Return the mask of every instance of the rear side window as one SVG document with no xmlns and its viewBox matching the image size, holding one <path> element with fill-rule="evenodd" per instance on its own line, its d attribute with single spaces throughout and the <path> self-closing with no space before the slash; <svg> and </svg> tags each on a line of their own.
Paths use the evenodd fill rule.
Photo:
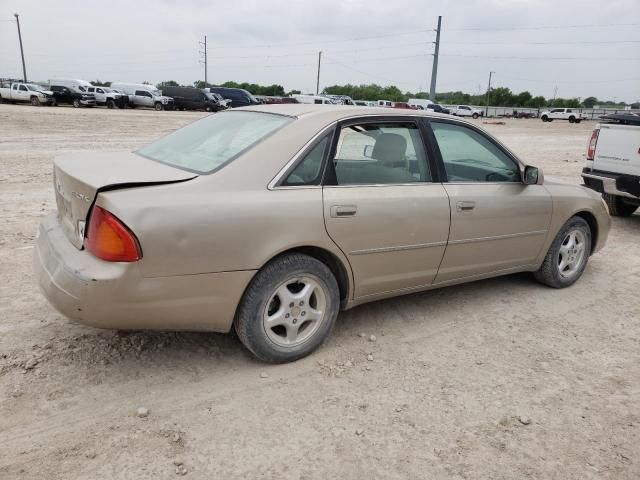
<svg viewBox="0 0 640 480">
<path fill-rule="evenodd" d="M 322 140 L 315 145 L 305 156 L 304 158 L 288 176 L 282 186 L 288 186 L 319 185 L 321 180 L 323 159 L 329 142 L 329 137 L 325 136 Z"/>
<path fill-rule="evenodd" d="M 336 183 L 340 185 L 374 184 L 399 184 L 432 181 L 420 133 L 417 126 L 412 123 L 404 124 L 368 124 L 347 126 L 341 129 L 335 156 L 333 160 Z"/>
<path fill-rule="evenodd" d="M 281 115 L 253 112 L 241 112 L 233 111 L 206 117 L 172 133 L 140 149 L 136 153 L 148 158 L 177 167 L 203 174 L 212 172 L 220 168 L 264 138 L 291 122 L 293 118 Z"/>
</svg>

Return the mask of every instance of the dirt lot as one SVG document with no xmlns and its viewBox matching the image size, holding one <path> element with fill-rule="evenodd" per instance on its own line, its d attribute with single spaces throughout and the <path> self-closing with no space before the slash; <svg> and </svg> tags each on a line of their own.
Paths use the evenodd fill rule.
<svg viewBox="0 0 640 480">
<path fill-rule="evenodd" d="M 582 279 L 568 290 L 553 290 L 534 283 L 529 275 L 517 275 L 378 302 L 341 314 L 333 337 L 315 355 L 293 364 L 267 367 L 253 360 L 232 335 L 183 333 L 121 333 L 97 330 L 68 322 L 48 305 L 37 289 L 31 267 L 32 244 L 39 218 L 54 207 L 51 173 L 53 156 L 71 150 L 131 149 L 202 116 L 194 113 L 31 107 L 0 105 L 0 479 L 165 479 L 186 472 L 186 478 L 343 479 L 383 478 L 432 479 L 640 479 L 640 216 L 614 221 L 607 248 L 592 258 Z M 505 125 L 487 127 L 523 158 L 550 174 L 578 184 L 591 124 L 511 120 Z M 135 415 L 140 406 L 150 410 L 146 419 Z"/>
</svg>

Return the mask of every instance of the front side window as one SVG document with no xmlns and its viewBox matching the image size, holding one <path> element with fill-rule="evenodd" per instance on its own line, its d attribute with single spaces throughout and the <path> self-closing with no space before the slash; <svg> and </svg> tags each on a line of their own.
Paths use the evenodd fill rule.
<svg viewBox="0 0 640 480">
<path fill-rule="evenodd" d="M 512 159 L 490 140 L 479 132 L 464 126 L 438 122 L 431 122 L 431 126 L 437 141 L 449 182 L 520 182 L 520 174 L 518 166 Z"/>
<path fill-rule="evenodd" d="M 267 113 L 231 111 L 206 117 L 174 132 L 142 148 L 136 152 L 144 157 L 180 168 L 200 173 L 209 173 L 220 168 L 264 138 L 292 121 L 291 117 Z"/>
<path fill-rule="evenodd" d="M 397 184 L 432 181 L 420 132 L 416 124 L 390 123 L 392 124 L 372 124 L 352 125 L 341 129 L 335 156 L 333 161 L 337 185 L 370 184 Z"/>
<path fill-rule="evenodd" d="M 27 87 L 24 85 L 20 85 L 20 90 L 23 91 L 28 91 Z"/>
<path fill-rule="evenodd" d="M 316 144 L 305 156 L 288 176 L 282 185 L 287 186 L 319 185 L 321 180 L 322 172 L 322 164 L 326 149 L 329 143 L 329 137 L 326 136 Z"/>
</svg>

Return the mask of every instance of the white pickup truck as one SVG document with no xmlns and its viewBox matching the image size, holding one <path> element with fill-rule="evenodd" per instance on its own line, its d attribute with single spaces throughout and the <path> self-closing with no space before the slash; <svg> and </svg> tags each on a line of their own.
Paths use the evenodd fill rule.
<svg viewBox="0 0 640 480">
<path fill-rule="evenodd" d="M 624 217 L 632 215 L 640 205 L 640 116 L 633 114 L 617 114 L 603 117 L 604 121 L 616 123 L 602 123 L 596 126 L 591 135 L 587 153 L 586 166 L 581 173 L 586 186 L 603 194 L 604 199 L 608 206 L 611 215 Z"/>
<path fill-rule="evenodd" d="M 5 81 L 0 81 L 0 102 L 9 102 L 13 103 L 18 102 L 28 102 L 35 106 L 52 104 L 52 91 L 47 91 L 39 85 L 29 83 Z"/>
<path fill-rule="evenodd" d="M 580 123 L 580 121 L 584 120 L 588 117 L 583 114 L 576 109 L 572 108 L 556 108 L 541 112 L 540 117 L 543 122 L 550 122 L 554 120 L 567 120 L 571 123 Z"/>
<path fill-rule="evenodd" d="M 465 117 L 467 116 L 475 119 L 481 116 L 483 116 L 483 112 L 481 110 L 473 108 L 467 105 L 457 105 L 450 108 L 451 114 L 458 116 Z"/>
</svg>

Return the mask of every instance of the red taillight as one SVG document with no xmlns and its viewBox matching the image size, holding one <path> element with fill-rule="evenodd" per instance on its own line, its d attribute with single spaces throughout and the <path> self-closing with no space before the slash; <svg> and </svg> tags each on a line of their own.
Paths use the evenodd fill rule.
<svg viewBox="0 0 640 480">
<path fill-rule="evenodd" d="M 89 228 L 85 245 L 88 251 L 102 260 L 116 262 L 134 262 L 140 259 L 142 256 L 138 242 L 134 234 L 116 217 L 106 210 L 98 206 L 94 206 L 91 214 Z"/>
<path fill-rule="evenodd" d="M 599 134 L 599 129 L 594 129 L 591 136 L 588 148 L 587 156 L 587 160 L 589 160 L 593 161 L 595 157 L 595 152 L 598 138 Z"/>
</svg>

